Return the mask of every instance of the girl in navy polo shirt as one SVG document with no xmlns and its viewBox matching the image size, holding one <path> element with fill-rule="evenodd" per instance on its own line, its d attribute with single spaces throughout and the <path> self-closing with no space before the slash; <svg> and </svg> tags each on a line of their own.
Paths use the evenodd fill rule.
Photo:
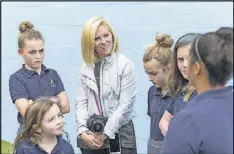
<svg viewBox="0 0 234 154">
<path fill-rule="evenodd" d="M 44 50 L 44 40 L 43 36 L 40 31 L 36 30 L 31 22 L 27 21 L 23 21 L 25 22 L 20 23 L 19 28 L 18 47 L 19 47 L 18 51 L 19 55 L 23 57 L 24 63 L 21 68 L 14 73 L 10 75 L 9 84 L 9 88 L 10 94 L 12 101 L 15 105 L 18 111 L 17 119 L 20 125 L 17 134 L 18 134 L 22 131 L 23 119 L 27 106 L 41 96 L 54 96 L 58 97 L 58 98 L 61 103 L 61 109 L 63 113 L 69 113 L 70 109 L 69 101 L 62 81 L 59 75 L 56 70 L 48 68 L 43 64 L 45 51 Z"/>
<path fill-rule="evenodd" d="M 173 116 L 174 115 L 181 110 L 187 105 L 188 101 L 192 99 L 196 94 L 195 87 L 190 84 L 187 79 L 187 70 L 188 60 L 189 50 L 193 41 L 201 34 L 195 33 L 189 33 L 180 37 L 176 43 L 174 49 L 173 58 L 172 69 L 172 73 L 169 80 L 168 86 L 171 93 L 174 97 L 172 102 L 169 105 L 163 116 L 160 121 L 159 125 L 162 133 L 165 136 L 168 129 L 168 126 Z"/>
<path fill-rule="evenodd" d="M 168 105 L 172 99 L 171 95 L 168 93 L 168 89 L 166 85 L 167 77 L 167 76 L 171 70 L 171 62 L 172 54 L 171 45 L 172 47 L 174 41 L 173 40 L 169 35 L 161 34 L 163 33 L 158 33 L 155 39 L 156 41 L 153 45 L 149 46 L 146 50 L 143 58 L 143 62 L 145 71 L 148 75 L 149 76 L 149 80 L 153 83 L 153 86 L 149 88 L 148 95 L 148 111 L 147 113 L 151 120 L 150 129 L 150 136 L 148 142 L 148 153 L 159 153 L 161 149 L 163 137 L 159 127 L 159 122 Z"/>
<path fill-rule="evenodd" d="M 23 154 L 27 153 L 36 154 L 74 154 L 74 150 L 70 143 L 63 139 L 62 136 L 64 122 L 63 121 L 63 115 L 61 112 L 61 106 L 58 101 L 58 99 L 52 99 L 48 97 L 41 97 L 33 103 L 28 106 L 25 113 L 24 126 L 23 132 L 19 134 L 15 140 L 14 149 L 15 154 Z"/>
<path fill-rule="evenodd" d="M 193 42 L 188 59 L 188 79 L 196 88 L 198 95 L 190 101 L 186 108 L 175 115 L 170 124 L 164 140 L 162 152 L 165 153 L 219 153 L 233 153 L 233 87 L 229 86 L 225 87 L 226 82 L 232 77 L 233 71 L 233 28 L 223 27 L 216 31 L 207 33 L 199 37 Z"/>
</svg>

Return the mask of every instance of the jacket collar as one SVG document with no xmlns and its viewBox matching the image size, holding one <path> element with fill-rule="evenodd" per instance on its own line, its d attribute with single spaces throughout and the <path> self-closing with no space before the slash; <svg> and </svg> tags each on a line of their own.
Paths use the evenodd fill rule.
<svg viewBox="0 0 234 154">
<path fill-rule="evenodd" d="M 85 64 L 81 73 L 83 75 L 87 77 L 95 82 L 96 82 L 94 72 L 94 64 Z M 104 60 L 106 64 L 110 64 L 113 63 L 113 62 L 116 58 L 118 53 L 112 52 L 113 53 L 109 56 L 105 57 L 102 61 L 103 64 Z"/>
</svg>

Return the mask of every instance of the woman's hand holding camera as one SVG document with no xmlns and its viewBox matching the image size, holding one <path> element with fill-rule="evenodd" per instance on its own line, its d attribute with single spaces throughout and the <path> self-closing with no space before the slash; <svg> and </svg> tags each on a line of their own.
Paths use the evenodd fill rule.
<svg viewBox="0 0 234 154">
<path fill-rule="evenodd" d="M 94 133 L 95 138 L 99 140 L 99 142 L 103 143 L 105 140 L 106 138 L 107 140 L 107 135 L 106 135 L 102 133 Z"/>
<path fill-rule="evenodd" d="M 97 149 L 101 147 L 105 139 L 104 139 L 102 143 L 101 140 L 102 139 L 104 138 L 98 137 L 96 136 L 98 135 L 90 131 L 85 131 L 87 132 L 83 132 L 81 135 L 81 139 L 88 145 L 92 148 L 93 148 Z"/>
</svg>

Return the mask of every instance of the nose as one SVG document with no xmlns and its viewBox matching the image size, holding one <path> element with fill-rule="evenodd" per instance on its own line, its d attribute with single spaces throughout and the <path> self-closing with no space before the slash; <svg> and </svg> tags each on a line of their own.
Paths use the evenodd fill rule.
<svg viewBox="0 0 234 154">
<path fill-rule="evenodd" d="M 186 68 L 187 68 L 188 64 L 188 60 L 189 59 L 185 58 L 183 63 L 183 67 Z"/>
<path fill-rule="evenodd" d="M 62 117 L 58 117 L 56 121 L 57 125 L 59 125 L 63 124 L 63 118 Z"/>
<path fill-rule="evenodd" d="M 103 36 L 101 39 L 101 44 L 105 44 L 106 42 L 106 40 Z"/>
<path fill-rule="evenodd" d="M 151 81 L 152 83 L 153 79 L 152 75 L 150 75 L 148 74 L 149 81 Z"/>
<path fill-rule="evenodd" d="M 39 52 L 36 53 L 36 58 L 39 59 L 41 58 L 41 53 Z"/>
</svg>

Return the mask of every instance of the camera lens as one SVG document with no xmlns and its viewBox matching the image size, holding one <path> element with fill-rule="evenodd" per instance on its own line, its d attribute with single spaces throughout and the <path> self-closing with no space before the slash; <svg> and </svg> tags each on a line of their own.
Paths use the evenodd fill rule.
<svg viewBox="0 0 234 154">
<path fill-rule="evenodd" d="M 102 125 L 98 123 L 97 122 L 94 126 L 94 131 L 97 132 L 101 132 L 102 128 Z"/>
</svg>

